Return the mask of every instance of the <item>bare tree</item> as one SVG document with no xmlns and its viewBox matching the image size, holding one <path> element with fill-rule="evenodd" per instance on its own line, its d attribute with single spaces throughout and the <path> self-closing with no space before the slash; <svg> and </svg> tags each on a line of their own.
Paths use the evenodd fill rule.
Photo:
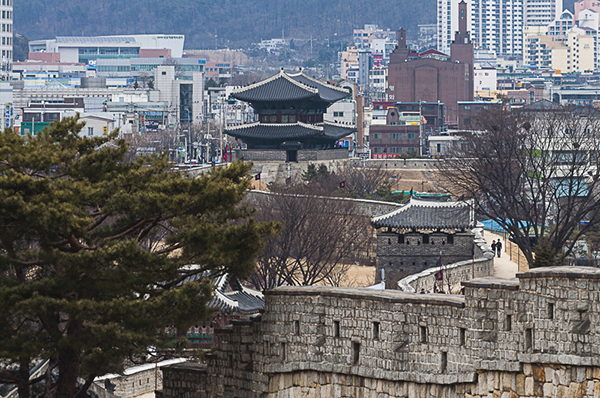
<svg viewBox="0 0 600 398">
<path fill-rule="evenodd" d="M 511 234 L 513 240 L 523 252 L 530 266 L 534 266 L 534 252 L 537 244 L 551 247 L 555 254 L 571 252 L 576 242 L 600 216 L 599 161 L 600 115 L 596 110 L 589 108 L 563 108 L 556 106 L 551 109 L 510 111 L 504 110 L 490 111 L 480 115 L 477 125 L 481 127 L 481 131 L 465 134 L 459 146 L 455 148 L 455 158 L 439 163 L 438 167 L 445 178 L 444 185 L 453 195 L 475 199 L 476 209 L 481 216 L 493 219 Z M 582 225 L 581 221 L 590 221 Z"/>
<path fill-rule="evenodd" d="M 346 187 L 351 188 L 355 191 L 358 197 L 364 198 L 368 197 L 376 192 L 378 188 L 385 184 L 391 184 L 391 177 L 392 173 L 384 168 L 384 163 L 381 162 L 374 166 L 367 168 L 365 164 L 356 160 L 355 162 L 347 163 L 339 171 L 340 179 L 344 179 Z"/>
<path fill-rule="evenodd" d="M 185 72 L 180 63 L 176 59 L 169 57 L 164 59 L 163 64 L 164 65 L 170 66 L 174 66 L 175 70 L 175 77 L 178 78 L 185 76 Z"/>
<path fill-rule="evenodd" d="M 259 210 L 255 218 L 262 220 L 277 221 L 283 224 L 282 230 L 278 236 L 267 242 L 263 255 L 259 260 L 257 268 L 251 279 L 256 287 L 266 290 L 282 285 L 309 285 L 322 284 L 339 285 L 350 264 L 359 261 L 364 246 L 369 243 L 371 232 L 367 217 L 357 215 L 356 205 L 350 200 L 311 195 L 305 186 L 292 187 L 286 194 L 273 194 L 266 197 L 258 204 Z"/>
</svg>

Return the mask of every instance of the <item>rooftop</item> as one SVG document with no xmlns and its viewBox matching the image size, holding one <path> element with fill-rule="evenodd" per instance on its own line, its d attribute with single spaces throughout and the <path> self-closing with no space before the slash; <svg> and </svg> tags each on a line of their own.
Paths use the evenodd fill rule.
<svg viewBox="0 0 600 398">
<path fill-rule="evenodd" d="M 408 203 L 404 206 L 398 209 L 382 215 L 376 216 L 371 219 L 371 225 L 375 228 L 380 228 L 384 227 L 406 229 L 465 229 L 474 228 L 476 225 L 473 203 L 470 201 L 446 202 L 433 201 L 418 199 L 411 197 Z"/>
<path fill-rule="evenodd" d="M 336 140 L 346 136 L 357 130 L 354 126 L 330 123 L 306 124 L 301 122 L 285 124 L 266 124 L 259 122 L 255 123 L 229 127 L 225 133 L 231 136 L 242 139 L 270 139 L 293 140 L 315 137 L 321 137 Z"/>
<path fill-rule="evenodd" d="M 286 101 L 307 100 L 311 99 L 320 100 L 327 102 L 333 102 L 349 97 L 350 91 L 321 82 L 300 72 L 296 74 L 288 74 L 282 69 L 279 73 L 269 78 L 245 87 L 241 87 L 232 91 L 232 97 L 242 101 L 251 102 L 274 101 Z"/>
</svg>

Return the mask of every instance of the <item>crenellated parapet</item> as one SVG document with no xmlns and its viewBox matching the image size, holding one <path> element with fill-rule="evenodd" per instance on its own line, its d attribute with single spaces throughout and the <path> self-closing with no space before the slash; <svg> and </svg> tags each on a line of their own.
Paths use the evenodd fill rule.
<svg viewBox="0 0 600 398">
<path fill-rule="evenodd" d="M 222 350 L 209 360 L 202 377 L 197 376 L 197 390 L 206 394 L 196 396 L 287 397 L 304 392 L 316 397 L 337 396 L 368 396 L 374 391 L 385 397 L 431 396 L 468 397 L 506 396 L 511 397 L 594 397 L 600 390 L 600 269 L 577 267 L 556 267 L 532 270 L 517 275 L 517 279 L 481 278 L 463 283 L 465 295 L 419 294 L 396 291 L 376 291 L 358 288 L 306 287 L 284 287 L 265 293 L 265 309 L 263 315 L 232 326 L 224 335 Z M 176 392 L 169 383 L 166 369 L 165 374 L 165 396 L 178 396 L 166 391 Z"/>
</svg>

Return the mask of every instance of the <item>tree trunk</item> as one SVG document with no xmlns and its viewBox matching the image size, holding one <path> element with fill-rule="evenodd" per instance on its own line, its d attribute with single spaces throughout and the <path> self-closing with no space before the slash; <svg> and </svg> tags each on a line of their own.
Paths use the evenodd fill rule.
<svg viewBox="0 0 600 398">
<path fill-rule="evenodd" d="M 71 347 L 66 347 L 61 350 L 58 357 L 58 367 L 59 375 L 57 383 L 56 397 L 65 398 L 73 398 L 76 393 L 76 386 L 79 372 L 81 356 L 78 350 Z"/>
<path fill-rule="evenodd" d="M 30 362 L 29 358 L 19 358 L 19 381 L 17 386 L 18 388 L 18 392 L 19 398 L 30 398 L 29 378 L 29 374 Z"/>
</svg>

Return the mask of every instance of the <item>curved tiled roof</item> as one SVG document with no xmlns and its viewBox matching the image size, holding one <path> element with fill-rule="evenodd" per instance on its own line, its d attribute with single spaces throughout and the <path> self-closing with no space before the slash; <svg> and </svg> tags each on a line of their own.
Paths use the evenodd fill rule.
<svg viewBox="0 0 600 398">
<path fill-rule="evenodd" d="M 259 312 L 260 309 L 264 308 L 264 297 L 261 292 L 244 286 L 236 279 L 230 278 L 229 274 L 225 274 L 212 279 L 214 286 L 213 297 L 208 304 L 209 307 L 215 307 L 227 313 L 252 314 Z M 203 272 L 186 278 L 183 282 L 197 281 L 211 276 L 209 272 Z M 199 266 L 192 264 L 185 267 L 189 269 L 194 269 Z"/>
<path fill-rule="evenodd" d="M 344 88 L 338 87 L 322 82 L 307 75 L 302 72 L 300 72 L 296 74 L 290 74 L 289 77 L 296 81 L 301 83 L 305 85 L 316 87 L 318 89 L 320 97 L 325 100 L 332 102 L 338 101 L 347 97 L 351 94 Z"/>
<path fill-rule="evenodd" d="M 306 124 L 301 122 L 286 124 L 266 124 L 258 122 L 255 123 L 229 127 L 224 133 L 240 139 L 273 139 L 290 140 L 317 137 L 323 137 L 337 140 L 355 132 L 356 128 L 353 126 L 340 125 L 328 123 L 312 124 Z"/>
<path fill-rule="evenodd" d="M 404 206 L 398 209 L 382 215 L 376 216 L 371 219 L 371 225 L 376 228 L 385 227 L 407 229 L 463 229 L 474 228 L 476 225 L 473 203 L 471 201 L 449 202 L 442 202 L 422 200 L 411 197 L 408 203 Z"/>
<path fill-rule="evenodd" d="M 214 297 L 208 305 L 213 307 L 217 307 L 226 312 L 244 314 L 253 314 L 264 308 L 264 297 L 262 293 L 256 290 L 243 286 L 236 280 L 231 281 L 227 274 L 218 278 L 215 285 Z"/>
<path fill-rule="evenodd" d="M 283 69 L 277 74 L 260 82 L 233 90 L 231 96 L 239 100 L 247 102 L 266 101 L 290 101 L 310 99 L 320 99 L 327 102 L 334 102 L 347 97 L 350 93 L 344 89 L 320 82 L 302 73 L 289 75 Z"/>
</svg>

